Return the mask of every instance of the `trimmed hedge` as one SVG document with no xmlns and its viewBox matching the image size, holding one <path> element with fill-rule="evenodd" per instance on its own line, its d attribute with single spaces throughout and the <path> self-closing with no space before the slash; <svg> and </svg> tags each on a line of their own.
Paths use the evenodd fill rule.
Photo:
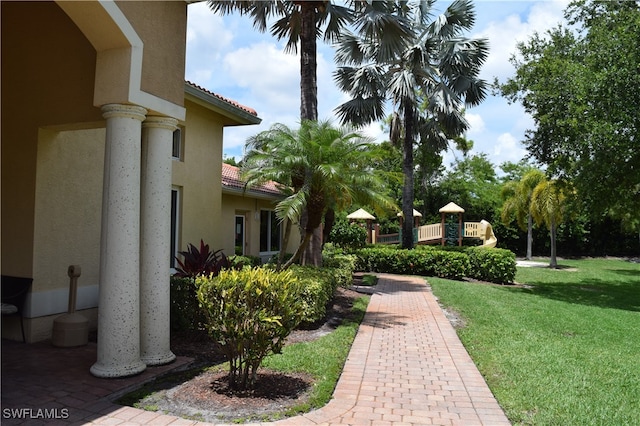
<svg viewBox="0 0 640 426">
<path fill-rule="evenodd" d="M 509 283 L 513 282 L 516 270 L 515 255 L 508 250 L 491 248 L 471 247 L 442 248 L 429 246 L 418 246 L 412 250 L 408 250 L 387 246 L 372 246 L 354 251 L 356 257 L 355 270 L 411 275 L 434 276 L 459 280 L 466 277 L 497 283 Z"/>
<path fill-rule="evenodd" d="M 516 272 L 516 259 L 514 253 L 506 249 L 475 247 L 469 247 L 464 251 L 469 257 L 471 268 L 469 277 L 485 281 L 503 284 L 513 283 Z"/>
<path fill-rule="evenodd" d="M 301 292 L 299 296 L 303 303 L 303 325 L 310 325 L 324 318 L 329 301 L 331 300 L 338 285 L 335 272 L 333 268 L 320 268 L 305 266 L 293 265 L 290 269 L 291 273 L 301 282 Z"/>
</svg>

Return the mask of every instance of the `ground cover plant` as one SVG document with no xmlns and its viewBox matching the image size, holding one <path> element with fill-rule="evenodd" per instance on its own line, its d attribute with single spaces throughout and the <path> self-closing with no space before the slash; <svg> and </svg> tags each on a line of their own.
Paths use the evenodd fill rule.
<svg viewBox="0 0 640 426">
<path fill-rule="evenodd" d="M 515 286 L 504 286 L 456 281 L 428 277 L 435 294 L 448 311 L 457 313 L 466 326 L 458 329 L 458 334 L 501 405 L 514 425 L 578 424 L 583 425 L 636 425 L 640 420 L 640 371 L 638 364 L 640 351 L 640 264 L 623 260 L 602 259 L 560 260 L 560 269 L 518 267 Z"/>
</svg>

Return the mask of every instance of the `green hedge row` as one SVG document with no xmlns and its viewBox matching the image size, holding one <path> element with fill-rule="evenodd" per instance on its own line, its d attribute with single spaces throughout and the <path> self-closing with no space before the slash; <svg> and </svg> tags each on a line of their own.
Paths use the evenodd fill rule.
<svg viewBox="0 0 640 426">
<path fill-rule="evenodd" d="M 334 254 L 324 257 L 325 267 L 320 268 L 292 265 L 291 270 L 295 278 L 303 282 L 300 296 L 304 303 L 303 325 L 310 325 L 324 318 L 328 304 L 332 299 L 337 287 L 349 287 L 352 283 L 352 278 L 355 266 L 356 257 L 352 255 Z M 170 283 L 171 287 L 171 329 L 176 330 L 194 330 L 203 329 L 206 323 L 206 318 L 201 308 L 196 295 L 197 287 L 192 278 L 181 278 L 173 276 Z"/>
<path fill-rule="evenodd" d="M 509 250 L 492 248 L 472 247 L 445 249 L 429 246 L 419 246 L 412 250 L 408 250 L 383 246 L 371 246 L 353 252 L 356 257 L 355 269 L 359 271 L 367 271 L 411 275 L 434 276 L 458 280 L 467 277 L 497 283 L 512 283 L 515 277 L 516 268 L 515 255 Z"/>
</svg>

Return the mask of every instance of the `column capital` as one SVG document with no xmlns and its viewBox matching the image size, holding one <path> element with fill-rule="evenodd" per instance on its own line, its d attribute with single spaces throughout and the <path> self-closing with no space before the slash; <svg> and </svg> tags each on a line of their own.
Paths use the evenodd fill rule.
<svg viewBox="0 0 640 426">
<path fill-rule="evenodd" d="M 178 120 L 174 118 L 165 116 L 148 116 L 144 122 L 143 120 L 142 127 L 145 128 L 162 128 L 173 131 L 177 129 Z"/>
<path fill-rule="evenodd" d="M 101 107 L 102 112 L 105 119 L 113 118 L 115 117 L 130 118 L 136 119 L 140 121 L 144 121 L 146 117 L 148 111 L 144 108 L 139 106 L 132 105 L 118 104 L 106 104 Z"/>
</svg>

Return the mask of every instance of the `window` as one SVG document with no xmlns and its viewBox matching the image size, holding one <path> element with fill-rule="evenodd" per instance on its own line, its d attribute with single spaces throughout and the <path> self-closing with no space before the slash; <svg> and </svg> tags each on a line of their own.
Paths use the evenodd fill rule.
<svg viewBox="0 0 640 426">
<path fill-rule="evenodd" d="M 175 269 L 176 265 L 176 257 L 178 254 L 179 232 L 180 227 L 179 226 L 180 220 L 179 222 L 180 203 L 181 193 L 180 189 L 174 187 L 171 191 L 171 229 L 170 256 L 170 267 Z"/>
<path fill-rule="evenodd" d="M 183 138 L 184 132 L 184 127 L 179 127 L 173 132 L 172 155 L 173 159 L 178 160 L 182 160 L 183 148 L 184 136 Z"/>
<path fill-rule="evenodd" d="M 241 215 L 235 215 L 235 255 L 244 255 L 245 235 L 245 217 Z"/>
<path fill-rule="evenodd" d="M 269 252 L 279 252 L 281 243 L 280 236 L 280 224 L 276 217 L 275 212 L 266 210 L 260 210 L 260 253 Z"/>
</svg>

